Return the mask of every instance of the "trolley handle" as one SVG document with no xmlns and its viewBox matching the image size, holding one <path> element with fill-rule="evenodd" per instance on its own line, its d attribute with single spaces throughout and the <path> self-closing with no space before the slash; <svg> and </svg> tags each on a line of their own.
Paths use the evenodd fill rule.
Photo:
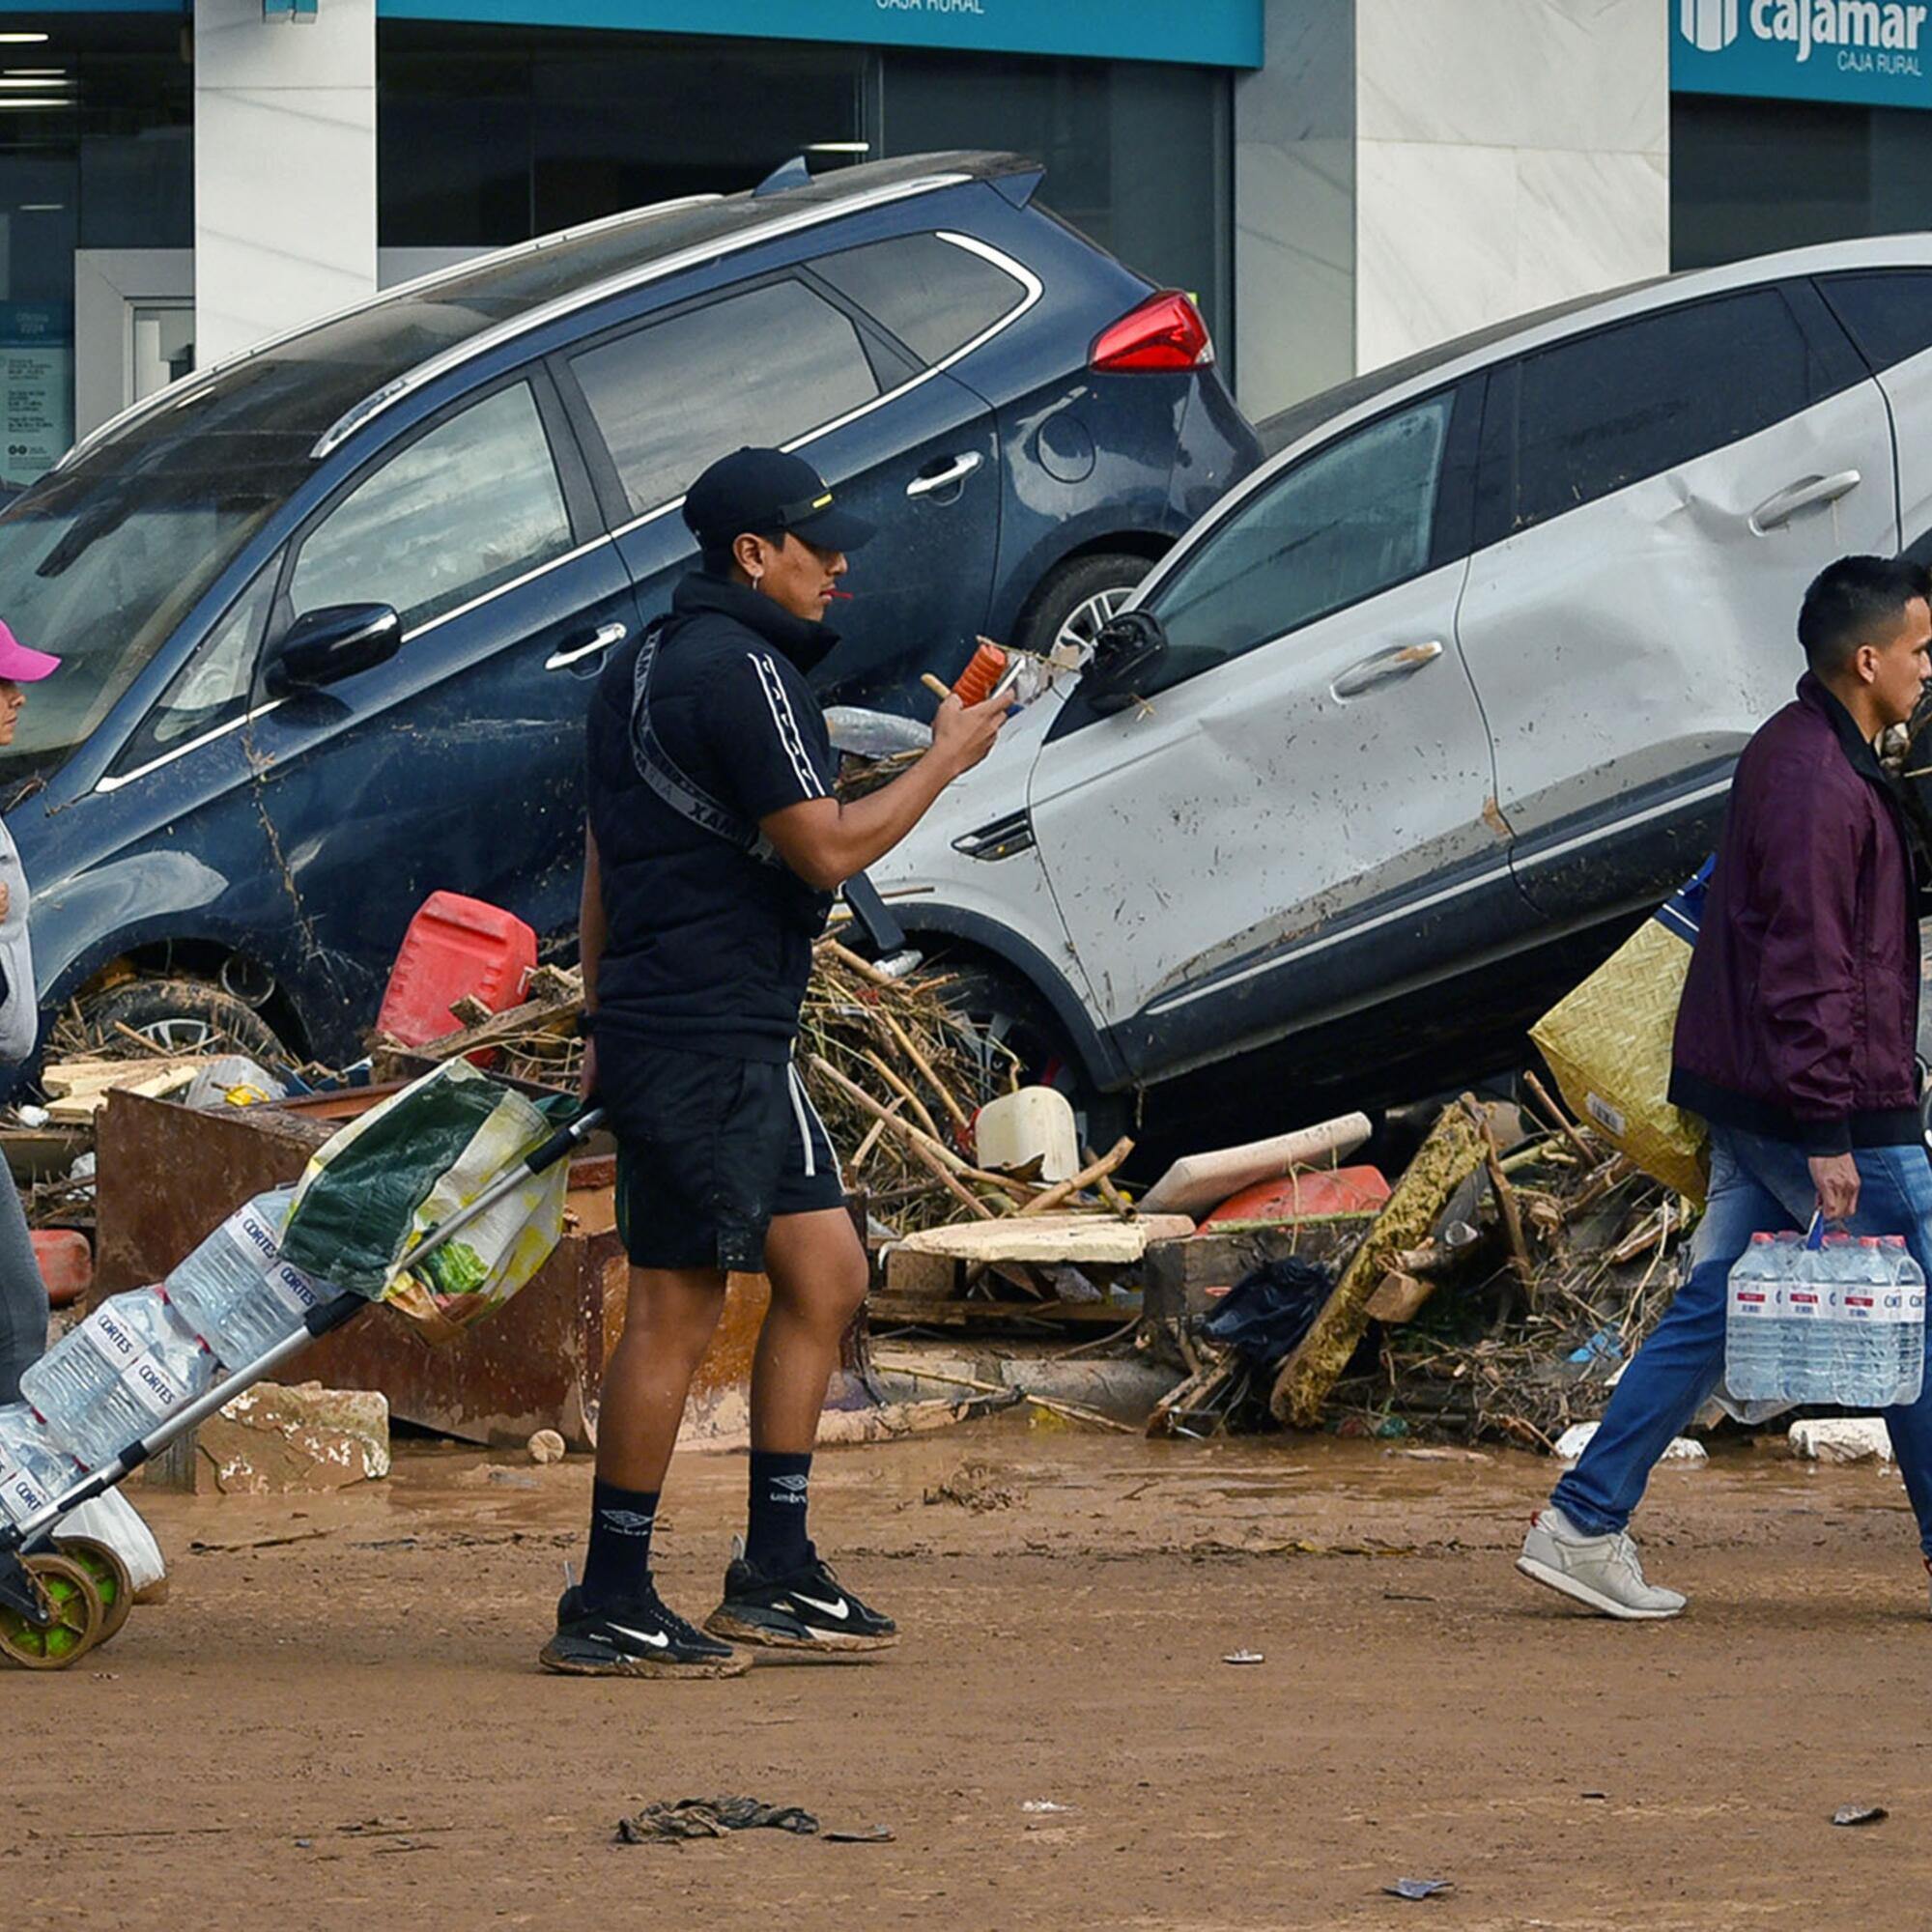
<svg viewBox="0 0 1932 1932">
<path fill-rule="evenodd" d="M 605 1117 L 603 1108 L 592 1108 L 582 1113 L 567 1125 L 559 1129 L 526 1157 L 524 1163 L 526 1171 L 533 1176 L 544 1172 L 581 1144 L 601 1124 Z"/>
</svg>

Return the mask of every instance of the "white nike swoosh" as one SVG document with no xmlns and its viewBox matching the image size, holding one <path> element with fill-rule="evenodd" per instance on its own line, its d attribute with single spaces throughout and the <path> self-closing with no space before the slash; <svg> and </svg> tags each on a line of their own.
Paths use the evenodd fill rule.
<svg viewBox="0 0 1932 1932">
<path fill-rule="evenodd" d="M 829 1604 L 805 1596 L 801 1593 L 793 1592 L 795 1601 L 819 1610 L 832 1617 L 842 1619 L 846 1618 L 848 1608 L 846 1601 L 842 1597 L 835 1604 Z"/>
<path fill-rule="evenodd" d="M 662 1633 L 647 1633 L 612 1623 L 608 1627 L 620 1634 L 659 1649 L 668 1649 L 669 1637 Z"/>
</svg>

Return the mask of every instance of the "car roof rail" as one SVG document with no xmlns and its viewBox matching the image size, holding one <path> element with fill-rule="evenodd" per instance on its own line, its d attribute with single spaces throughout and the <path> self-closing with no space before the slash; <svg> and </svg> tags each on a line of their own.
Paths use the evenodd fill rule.
<svg viewBox="0 0 1932 1932">
<path fill-rule="evenodd" d="M 54 474 L 67 468 L 99 443 L 140 419 L 192 403 L 218 378 L 290 343 L 396 298 L 427 293 L 440 285 L 634 221 L 640 221 L 724 199 L 720 193 L 710 192 L 678 197 L 631 209 L 476 255 L 391 286 L 262 340 L 184 378 L 123 410 L 77 440 L 51 468 Z"/>
<path fill-rule="evenodd" d="M 710 240 L 589 284 L 500 323 L 438 353 L 360 400 L 320 436 L 310 452 L 311 460 L 320 461 L 366 424 L 410 394 L 467 362 L 578 311 L 650 283 L 796 232 L 874 208 L 968 183 L 980 177 L 960 171 L 939 173 L 866 189 L 846 198 L 802 208 L 729 238 Z"/>
</svg>

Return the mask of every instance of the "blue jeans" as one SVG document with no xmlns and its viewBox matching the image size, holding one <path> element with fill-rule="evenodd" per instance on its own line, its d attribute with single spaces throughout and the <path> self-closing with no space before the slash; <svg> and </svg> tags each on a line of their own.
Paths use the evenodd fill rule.
<svg viewBox="0 0 1932 1932">
<path fill-rule="evenodd" d="M 1805 1153 L 1800 1146 L 1731 1129 L 1713 1128 L 1708 1208 L 1692 1242 L 1689 1277 L 1619 1381 L 1601 1426 L 1576 1467 L 1557 1484 L 1550 1500 L 1589 1535 L 1621 1531 L 1627 1524 L 1658 1458 L 1716 1390 L 1723 1369 L 1728 1272 L 1754 1234 L 1805 1228 L 1817 1205 Z M 1923 1145 L 1857 1150 L 1861 1185 L 1858 1212 L 1847 1228 L 1856 1235 L 1903 1235 L 1918 1264 L 1932 1281 L 1932 1167 Z M 1918 1403 L 1882 1411 L 1919 1527 L 1922 1550 L 1932 1557 L 1932 1367 Z"/>
</svg>

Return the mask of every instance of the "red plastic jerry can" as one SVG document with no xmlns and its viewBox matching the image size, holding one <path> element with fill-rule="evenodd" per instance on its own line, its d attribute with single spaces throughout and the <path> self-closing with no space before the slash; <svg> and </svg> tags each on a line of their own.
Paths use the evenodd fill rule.
<svg viewBox="0 0 1932 1932">
<path fill-rule="evenodd" d="M 431 895 L 413 917 L 397 954 L 378 1017 L 379 1028 L 406 1045 L 420 1045 L 455 1032 L 460 1024 L 450 1009 L 455 1001 L 473 994 L 496 1011 L 517 1004 L 537 959 L 537 938 L 531 926 L 500 907 L 440 890 Z"/>
</svg>

